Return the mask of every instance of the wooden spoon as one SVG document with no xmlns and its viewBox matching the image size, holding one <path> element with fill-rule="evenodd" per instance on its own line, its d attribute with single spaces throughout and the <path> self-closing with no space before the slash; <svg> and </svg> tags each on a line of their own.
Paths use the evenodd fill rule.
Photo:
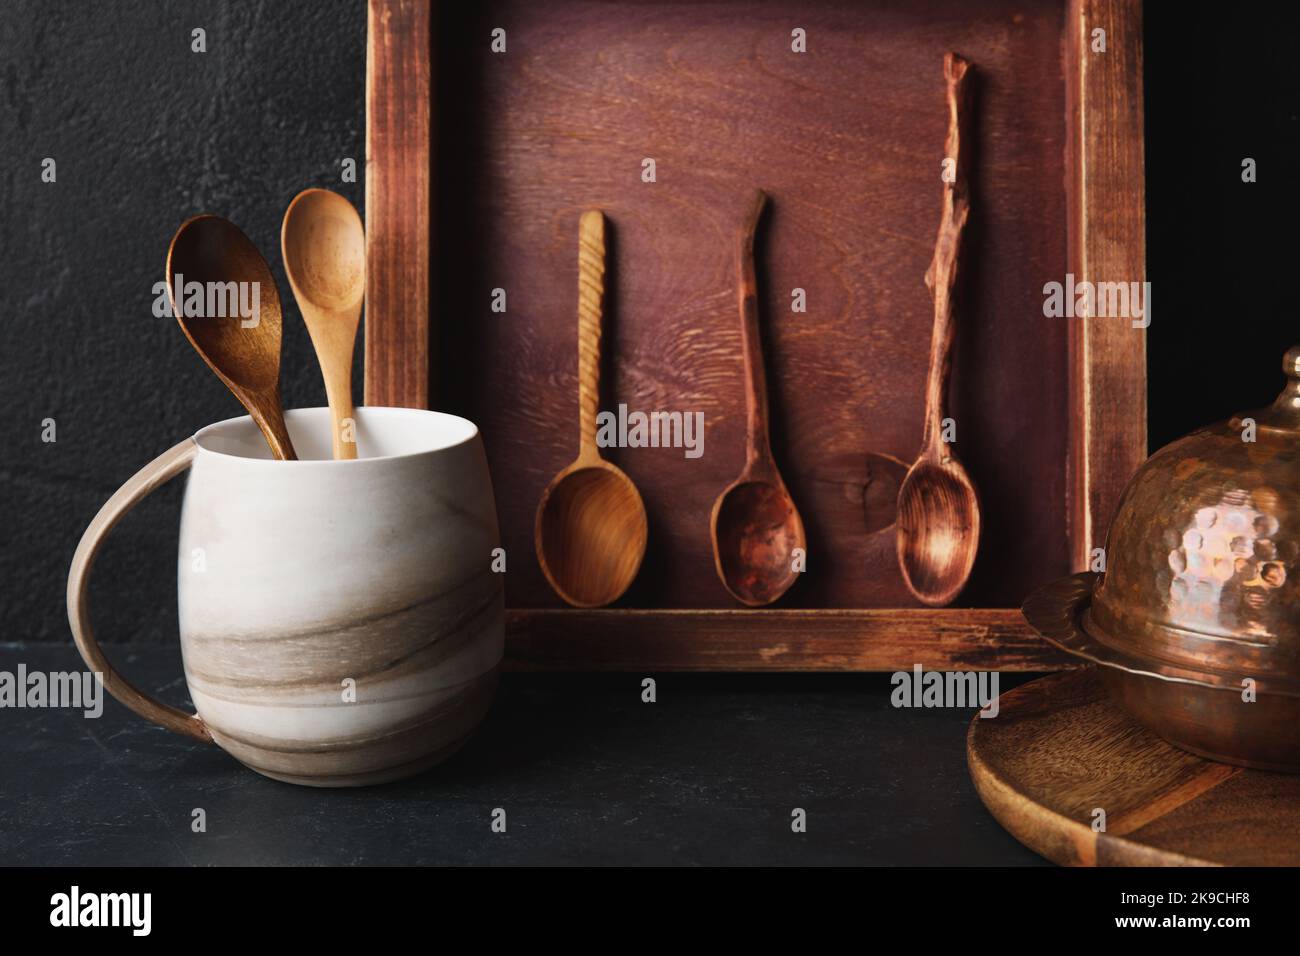
<svg viewBox="0 0 1300 956">
<path fill-rule="evenodd" d="M 798 512 L 773 460 L 769 439 L 767 394 L 757 311 L 757 287 L 754 262 L 754 238 L 766 201 L 766 195 L 758 190 L 750 214 L 740 233 L 738 248 L 738 296 L 747 387 L 747 461 L 738 478 L 722 492 L 714 504 L 710 518 L 716 570 L 725 587 L 738 601 L 749 606 L 762 606 L 777 600 L 796 580 L 794 549 L 806 549 L 804 528 Z"/>
<path fill-rule="evenodd" d="M 545 491 L 536 512 L 535 543 L 539 563 L 550 584 L 565 602 L 578 607 L 597 607 L 616 601 L 634 580 L 643 559 L 647 538 L 647 517 L 640 494 L 626 474 L 601 458 L 596 441 L 605 246 L 603 214 L 595 210 L 584 213 L 580 221 L 578 310 L 580 449 L 576 460 L 557 475 Z"/>
<path fill-rule="evenodd" d="M 263 433 L 275 457 L 284 461 L 297 459 L 284 421 L 279 386 L 282 319 L 277 286 L 265 261 L 248 237 L 230 221 L 214 215 L 199 215 L 184 222 L 174 236 L 168 251 L 166 270 L 169 299 L 180 326 L 196 351 L 246 408 Z M 257 319 L 184 314 L 185 294 L 181 289 L 182 302 L 176 302 L 176 276 L 188 287 L 191 282 L 208 283 L 250 283 L 258 286 L 259 312 Z"/>
<path fill-rule="evenodd" d="M 943 212 L 933 259 L 924 279 L 934 297 L 934 320 L 926 394 L 926 411 L 922 449 L 899 490 L 896 549 L 906 585 L 916 598 L 931 607 L 949 604 L 967 583 L 979 547 L 980 511 L 976 491 L 967 473 L 941 436 L 954 337 L 953 300 L 961 238 L 970 211 L 964 161 L 960 156 L 961 130 L 967 98 L 967 61 L 949 52 L 944 61 L 949 119 L 945 156 L 953 161 L 954 174 L 944 187 Z"/>
<path fill-rule="evenodd" d="M 349 200 L 328 190 L 313 188 L 299 193 L 287 208 L 282 225 L 281 242 L 285 270 L 306 324 L 322 370 L 333 424 L 332 437 L 334 459 L 352 459 L 357 457 L 352 386 L 353 354 L 365 287 L 365 245 L 362 221 Z"/>
</svg>

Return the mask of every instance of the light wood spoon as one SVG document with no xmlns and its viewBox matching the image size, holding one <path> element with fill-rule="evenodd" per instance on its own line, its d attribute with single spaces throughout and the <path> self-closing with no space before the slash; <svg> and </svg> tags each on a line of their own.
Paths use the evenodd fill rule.
<svg viewBox="0 0 1300 956">
<path fill-rule="evenodd" d="M 542 495 L 536 514 L 535 545 L 539 563 L 549 583 L 564 601 L 579 607 L 599 607 L 619 599 L 634 579 L 644 556 L 647 539 L 647 516 L 640 494 L 628 475 L 601 457 L 596 440 L 596 422 L 599 400 L 599 367 L 605 261 L 604 218 L 601 211 L 586 211 L 580 220 L 578 321 L 580 444 L 578 457 L 555 477 Z"/>
<path fill-rule="evenodd" d="M 762 606 L 777 600 L 796 580 L 794 549 L 807 549 L 802 520 L 776 466 L 770 446 L 767 391 L 757 311 L 757 286 L 754 261 L 754 240 L 767 196 L 758 190 L 749 216 L 741 231 L 738 246 L 738 296 L 747 391 L 747 459 L 739 477 L 723 491 L 713 505 L 710 519 L 716 570 L 726 589 L 740 602 L 749 606 Z"/>
<path fill-rule="evenodd" d="M 284 421 L 279 385 L 282 319 L 277 287 L 269 268 L 254 244 L 232 222 L 214 215 L 200 215 L 185 221 L 177 231 L 169 247 L 166 269 L 169 300 L 183 332 L 202 358 L 245 407 L 262 432 L 276 458 L 291 461 L 297 458 Z M 257 318 L 187 315 L 182 309 L 186 296 L 181 289 L 182 302 L 176 302 L 176 277 L 180 275 L 186 287 L 191 283 L 257 283 L 260 309 Z"/>
<path fill-rule="evenodd" d="M 899 490 L 896 547 L 906 585 L 917 599 L 930 606 L 948 605 L 968 581 L 979 546 L 980 512 L 977 493 L 965 469 L 941 437 L 955 331 L 953 300 L 961 239 L 969 211 L 965 159 L 960 156 L 961 135 L 967 99 L 967 61 L 949 52 L 944 61 L 949 119 L 945 156 L 954 162 L 954 176 L 944 186 L 943 211 L 934 256 L 925 278 L 934 298 L 934 320 L 926 394 L 926 413 L 921 451 Z"/>
<path fill-rule="evenodd" d="M 361 219 L 349 200 L 328 190 L 313 188 L 299 193 L 287 208 L 282 224 L 281 241 L 284 264 L 290 284 L 306 324 L 322 370 L 333 425 L 332 434 L 333 458 L 355 460 L 357 453 L 351 379 L 355 341 L 365 289 L 365 240 Z"/>
</svg>

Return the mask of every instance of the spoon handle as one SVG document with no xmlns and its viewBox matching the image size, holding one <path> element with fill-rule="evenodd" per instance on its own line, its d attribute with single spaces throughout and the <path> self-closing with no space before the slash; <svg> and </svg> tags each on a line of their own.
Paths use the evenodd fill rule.
<svg viewBox="0 0 1300 956">
<path fill-rule="evenodd" d="M 354 427 L 356 414 L 352 398 L 352 384 L 351 367 L 357 324 L 357 317 L 338 314 L 323 314 L 307 324 L 322 372 L 331 419 L 332 455 L 334 460 L 354 460 L 358 457 L 356 437 L 344 438 L 350 424 Z M 315 307 L 303 303 L 300 298 L 300 309 L 305 315 Z"/>
<path fill-rule="evenodd" d="M 596 440 L 596 423 L 599 401 L 600 354 L 606 246 L 604 215 L 598 210 L 590 210 L 581 215 L 579 236 L 578 307 L 578 389 L 580 420 L 580 457 L 600 459 Z"/>
<path fill-rule="evenodd" d="M 278 383 L 266 392 L 246 393 L 240 396 L 254 421 L 262 432 L 276 459 L 283 460 L 298 460 L 284 420 L 280 392 Z"/>
<path fill-rule="evenodd" d="M 746 386 L 747 432 L 747 469 L 759 463 L 771 461 L 768 419 L 768 397 L 757 309 L 757 286 L 754 255 L 755 239 L 758 225 L 767 202 L 767 195 L 761 190 L 756 190 L 752 207 L 739 235 L 737 267 L 738 273 L 738 296 Z"/>
<path fill-rule="evenodd" d="M 967 119 L 968 89 L 967 82 L 968 62 L 950 51 L 944 58 L 948 123 L 945 151 L 944 177 L 943 208 L 934 255 L 925 277 L 934 299 L 934 321 L 927 382 L 925 429 L 922 446 L 939 456 L 942 451 L 940 437 L 947 389 L 951 371 L 951 357 L 955 331 L 953 315 L 953 295 L 958 273 L 958 257 L 963 233 L 969 213 L 968 183 L 966 175 L 966 160 L 961 154 L 961 133 Z"/>
<path fill-rule="evenodd" d="M 355 460 L 358 456 L 356 440 L 347 440 L 344 433 L 349 423 L 355 422 L 355 410 L 351 397 L 351 379 L 350 370 L 346 373 L 340 373 L 337 379 L 332 379 L 326 384 L 327 401 L 331 411 L 332 437 L 332 452 L 334 460 Z"/>
</svg>

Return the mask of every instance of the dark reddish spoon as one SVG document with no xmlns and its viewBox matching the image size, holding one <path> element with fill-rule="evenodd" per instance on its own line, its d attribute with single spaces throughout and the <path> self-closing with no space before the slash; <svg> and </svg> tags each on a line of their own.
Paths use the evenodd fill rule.
<svg viewBox="0 0 1300 956">
<path fill-rule="evenodd" d="M 778 471 L 770 448 L 767 394 L 757 312 L 757 290 L 753 248 L 757 227 L 767 200 L 761 189 L 756 195 L 751 212 L 738 238 L 738 295 L 747 388 L 747 461 L 739 477 L 720 494 L 712 509 L 711 521 L 715 566 L 724 586 L 738 601 L 749 606 L 762 606 L 777 600 L 795 582 L 798 572 L 794 570 L 794 548 L 806 549 L 804 527 L 794 503 Z"/>
</svg>

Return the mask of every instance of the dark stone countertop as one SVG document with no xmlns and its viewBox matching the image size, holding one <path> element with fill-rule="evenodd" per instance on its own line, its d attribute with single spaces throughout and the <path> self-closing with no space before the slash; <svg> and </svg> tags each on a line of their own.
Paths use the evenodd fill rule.
<svg viewBox="0 0 1300 956">
<path fill-rule="evenodd" d="M 249 771 L 214 746 L 199 745 L 148 724 L 109 698 L 98 720 L 64 709 L 0 709 L 0 865 L 577 864 L 754 864 L 1031 865 L 1045 862 L 1015 841 L 985 811 L 970 783 L 965 761 L 965 730 L 973 711 L 894 709 L 887 675 L 657 675 L 657 703 L 641 703 L 641 675 L 506 675 L 491 714 L 464 749 L 439 768 L 408 781 L 371 789 L 318 790 L 277 783 Z M 109 658 L 132 682 L 180 705 L 186 697 L 178 649 L 106 647 Z M 81 669 L 72 646 L 0 644 L 0 671 Z M 491 832 L 491 813 L 497 806 L 507 810 L 507 833 Z M 791 809 L 807 810 L 807 833 L 791 832 Z M 190 830 L 195 807 L 206 811 L 206 833 Z"/>
</svg>

